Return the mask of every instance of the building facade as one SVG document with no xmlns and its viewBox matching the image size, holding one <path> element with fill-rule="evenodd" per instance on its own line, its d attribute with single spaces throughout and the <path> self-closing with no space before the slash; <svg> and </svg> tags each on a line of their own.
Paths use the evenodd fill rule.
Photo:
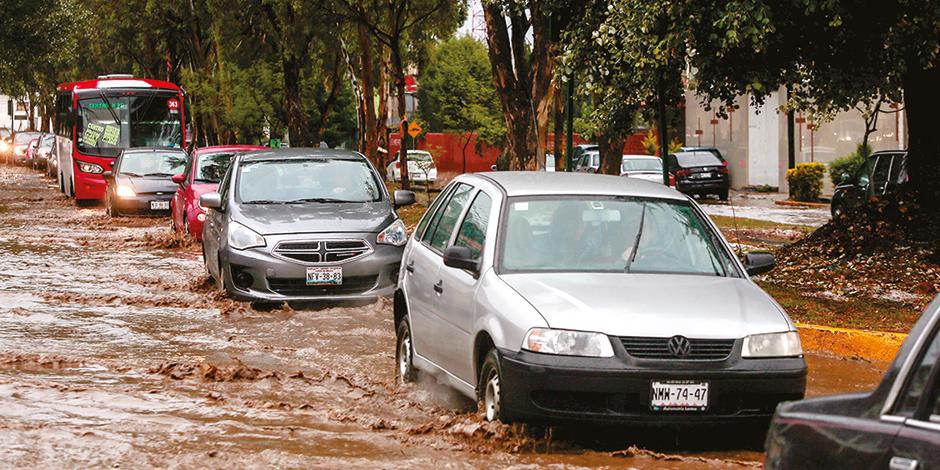
<svg viewBox="0 0 940 470">
<path fill-rule="evenodd" d="M 28 100 L 23 100 L 12 97 L 13 96 L 0 95 L 0 128 L 5 128 L 17 131 L 26 130 L 30 128 L 30 115 L 33 115 L 33 128 L 38 129 L 40 125 L 39 111 L 35 106 L 30 111 L 30 104 Z"/>
<path fill-rule="evenodd" d="M 718 118 L 712 110 L 707 112 L 693 92 L 686 91 L 685 123 L 685 142 L 687 146 L 712 146 L 718 148 L 729 161 L 733 188 L 769 185 L 787 191 L 786 172 L 789 167 L 789 155 L 787 115 L 777 110 L 785 102 L 785 92 L 781 90 L 771 94 L 760 108 L 750 105 L 749 96 L 737 97 L 738 109 L 730 113 L 727 118 Z M 818 162 L 827 164 L 833 160 L 853 152 L 864 137 L 865 123 L 861 113 L 854 109 L 836 115 L 830 122 L 814 122 L 812 116 L 797 113 L 793 118 L 795 163 Z M 880 115 L 876 131 L 869 136 L 869 143 L 874 150 L 906 148 L 905 129 L 903 106 L 885 104 Z M 824 179 L 824 194 L 831 194 L 833 186 L 827 175 Z"/>
</svg>

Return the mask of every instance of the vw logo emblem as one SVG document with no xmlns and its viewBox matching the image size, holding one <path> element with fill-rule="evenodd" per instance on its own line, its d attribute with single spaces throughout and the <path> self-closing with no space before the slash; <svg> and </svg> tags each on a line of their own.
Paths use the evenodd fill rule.
<svg viewBox="0 0 940 470">
<path fill-rule="evenodd" d="M 688 355 L 691 350 L 691 344 L 689 340 L 683 336 L 676 335 L 672 337 L 668 340 L 667 347 L 670 353 L 677 358 L 682 358 Z"/>
</svg>

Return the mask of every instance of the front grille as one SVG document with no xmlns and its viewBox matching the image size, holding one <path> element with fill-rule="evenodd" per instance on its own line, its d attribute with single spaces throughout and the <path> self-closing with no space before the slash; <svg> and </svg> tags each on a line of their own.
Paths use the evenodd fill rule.
<svg viewBox="0 0 940 470">
<path fill-rule="evenodd" d="M 670 338 L 622 337 L 621 342 L 630 356 L 641 359 L 698 360 L 725 360 L 731 353 L 734 346 L 735 339 L 688 339 L 690 345 L 688 353 L 680 357 L 673 354 L 670 350 L 668 345 Z"/>
<path fill-rule="evenodd" d="M 338 263 L 367 254 L 371 251 L 370 245 L 363 240 L 335 240 L 331 241 L 282 242 L 273 250 L 279 256 L 309 264 L 326 263 Z"/>
<path fill-rule="evenodd" d="M 347 277 L 343 279 L 343 284 L 339 285 L 324 285 L 310 286 L 306 285 L 306 280 L 302 278 L 268 278 L 267 281 L 271 290 L 279 294 L 287 296 L 321 296 L 354 295 L 365 293 L 374 287 L 377 281 L 378 276 L 363 276 Z"/>
</svg>

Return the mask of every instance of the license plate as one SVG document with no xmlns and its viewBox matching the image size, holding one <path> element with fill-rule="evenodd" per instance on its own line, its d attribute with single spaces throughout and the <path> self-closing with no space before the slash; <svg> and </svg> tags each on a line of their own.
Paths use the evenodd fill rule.
<svg viewBox="0 0 940 470">
<path fill-rule="evenodd" d="M 653 411 L 705 411 L 708 406 L 709 383 L 705 382 L 679 381 L 653 381 L 651 385 L 651 395 L 650 406 Z"/>
<path fill-rule="evenodd" d="M 168 210 L 170 209 L 169 205 L 170 205 L 169 201 L 150 201 L 150 209 L 153 210 Z"/>
<path fill-rule="evenodd" d="M 693 179 L 705 179 L 710 178 L 712 177 L 712 173 L 708 172 L 709 173 L 699 173 L 691 175 Z"/>
<path fill-rule="evenodd" d="M 342 267 L 308 267 L 306 270 L 306 285 L 341 285 L 343 281 L 343 276 Z"/>
</svg>

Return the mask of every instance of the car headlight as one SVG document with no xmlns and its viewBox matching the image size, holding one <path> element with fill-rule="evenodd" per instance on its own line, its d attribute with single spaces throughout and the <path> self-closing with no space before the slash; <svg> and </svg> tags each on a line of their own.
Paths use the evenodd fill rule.
<svg viewBox="0 0 940 470">
<path fill-rule="evenodd" d="M 136 197 L 136 193 L 130 186 L 124 185 L 119 185 L 116 189 L 116 196 L 120 198 L 131 198 Z"/>
<path fill-rule="evenodd" d="M 403 246 L 407 241 L 407 234 L 405 226 L 401 219 L 397 219 L 391 224 L 379 233 L 377 237 L 376 243 L 397 246 Z"/>
<path fill-rule="evenodd" d="M 79 170 L 85 173 L 100 174 L 104 171 L 102 166 L 93 163 L 83 162 L 79 162 L 78 165 Z"/>
<path fill-rule="evenodd" d="M 264 237 L 245 226 L 236 222 L 231 222 L 228 233 L 228 244 L 233 248 L 241 250 L 257 247 L 262 247 L 266 245 Z"/>
<path fill-rule="evenodd" d="M 753 335 L 744 338 L 742 357 L 747 358 L 791 357 L 801 356 L 803 352 L 799 335 L 796 331 Z"/>
<path fill-rule="evenodd" d="M 533 328 L 526 334 L 523 344 L 523 349 L 534 352 L 548 354 L 595 357 L 612 357 L 614 353 L 608 336 L 601 333 L 551 329 L 545 328 Z"/>
</svg>

